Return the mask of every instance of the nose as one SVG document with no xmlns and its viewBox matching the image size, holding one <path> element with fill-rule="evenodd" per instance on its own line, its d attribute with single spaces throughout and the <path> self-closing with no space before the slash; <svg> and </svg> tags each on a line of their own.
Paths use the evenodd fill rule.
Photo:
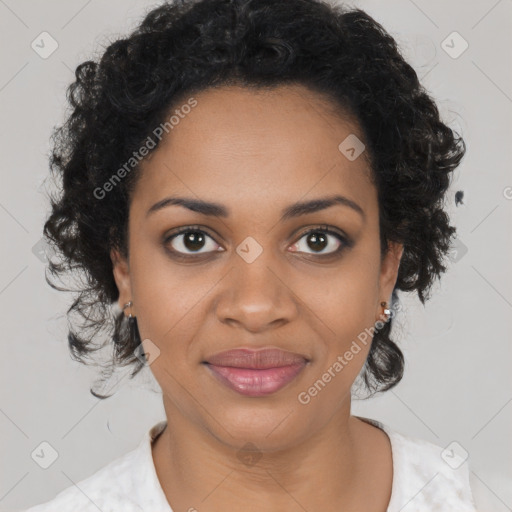
<svg viewBox="0 0 512 512">
<path fill-rule="evenodd" d="M 276 263 L 269 258 L 264 257 L 265 251 L 254 262 L 248 263 L 239 257 L 223 283 L 223 287 L 216 302 L 216 314 L 221 322 L 242 328 L 252 333 L 263 332 L 291 322 L 298 316 L 298 303 L 284 273 Z"/>
</svg>

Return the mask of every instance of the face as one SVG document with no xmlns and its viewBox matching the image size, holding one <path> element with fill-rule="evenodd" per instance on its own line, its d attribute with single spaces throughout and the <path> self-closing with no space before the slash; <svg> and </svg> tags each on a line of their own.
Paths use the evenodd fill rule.
<svg viewBox="0 0 512 512">
<path fill-rule="evenodd" d="M 350 389 L 367 356 L 375 323 L 382 316 L 381 300 L 389 303 L 403 247 L 392 244 L 384 260 L 380 255 L 377 191 L 369 179 L 369 169 L 364 152 L 356 159 L 348 159 L 338 146 L 351 134 L 364 139 L 357 124 L 335 115 L 319 95 L 299 86 L 284 86 L 263 93 L 232 86 L 204 91 L 194 96 L 197 103 L 162 140 L 161 145 L 143 162 L 129 210 L 129 261 L 113 250 L 114 273 L 120 293 L 119 305 L 131 300 L 145 349 L 156 356 L 149 366 L 162 389 L 168 421 L 179 421 L 206 432 L 227 445 L 236 446 L 248 441 L 268 450 L 294 445 L 315 434 L 335 416 L 348 413 L 350 406 Z M 264 379 L 271 386 L 258 396 L 235 390 L 205 363 L 217 353 L 238 348 L 259 349 L 271 347 L 299 355 L 307 360 L 291 380 L 282 381 L 274 375 Z M 220 209 L 195 211 L 173 201 L 161 202 L 170 197 L 215 203 Z M 289 209 L 292 204 L 335 197 L 344 198 L 324 208 Z M 276 378 L 281 387 L 272 391 Z"/>
</svg>

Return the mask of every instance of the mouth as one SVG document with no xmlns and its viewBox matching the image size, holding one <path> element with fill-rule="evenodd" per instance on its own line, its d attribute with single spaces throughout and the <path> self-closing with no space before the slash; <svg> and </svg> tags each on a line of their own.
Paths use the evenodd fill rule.
<svg viewBox="0 0 512 512">
<path fill-rule="evenodd" d="M 268 395 L 276 392 L 284 387 L 297 377 L 310 361 L 304 356 L 276 349 L 266 349 L 257 351 L 245 349 L 238 349 L 217 354 L 202 362 L 219 382 L 242 395 L 255 397 Z"/>
</svg>

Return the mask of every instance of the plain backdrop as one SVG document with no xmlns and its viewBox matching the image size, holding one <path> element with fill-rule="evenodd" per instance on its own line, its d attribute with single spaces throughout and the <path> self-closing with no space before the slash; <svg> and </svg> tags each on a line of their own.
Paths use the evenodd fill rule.
<svg viewBox="0 0 512 512">
<path fill-rule="evenodd" d="M 508 0 L 452 0 L 363 0 L 348 4 L 366 10 L 395 37 L 428 91 L 435 97 L 445 122 L 464 136 L 468 151 L 455 176 L 447 207 L 459 236 L 447 272 L 425 308 L 414 295 L 400 294 L 406 310 L 397 317 L 394 331 L 406 357 L 405 379 L 391 391 L 367 401 L 355 401 L 352 413 L 380 420 L 401 433 L 429 440 L 444 448 L 454 441 L 468 453 L 474 487 L 484 510 L 503 511 L 512 510 L 512 392 L 511 351 L 512 273 L 510 268 L 512 241 L 512 177 L 511 173 L 512 75 L 509 56 L 512 45 L 512 2 Z M 65 89 L 73 79 L 75 67 L 117 37 L 127 33 L 155 3 L 138 0 L 56 0 L 49 2 L 0 0 L 0 129 L 1 153 L 0 222 L 1 234 L 0 299 L 1 325 L 0 422 L 1 436 L 0 511 L 19 510 L 54 497 L 56 493 L 88 476 L 112 460 L 136 447 L 145 431 L 164 417 L 160 391 L 148 368 L 136 381 L 120 380 L 115 396 L 105 401 L 96 400 L 88 391 L 99 371 L 70 360 L 65 313 L 72 296 L 52 290 L 44 280 L 45 263 L 38 250 L 48 206 L 41 186 L 48 173 L 49 138 L 53 126 L 61 122 L 66 108 Z M 36 463 L 33 455 L 45 441 L 56 451 L 56 461 L 45 470 Z M 32 47 L 44 37 L 46 52 L 59 45 L 47 58 Z M 464 192 L 462 203 L 455 205 L 454 195 L 459 189 Z"/>
</svg>

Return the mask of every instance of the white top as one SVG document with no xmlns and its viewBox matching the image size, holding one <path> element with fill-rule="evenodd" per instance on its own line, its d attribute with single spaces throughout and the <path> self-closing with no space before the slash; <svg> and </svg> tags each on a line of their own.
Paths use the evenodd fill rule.
<svg viewBox="0 0 512 512">
<path fill-rule="evenodd" d="M 441 454 L 444 449 L 426 441 L 402 435 L 377 421 L 359 417 L 362 420 L 381 428 L 390 438 L 393 462 L 393 477 L 391 498 L 386 512 L 476 512 L 470 488 L 467 461 L 463 462 L 453 450 L 444 453 L 444 460 Z M 165 420 L 153 426 L 145 435 L 137 448 L 114 460 L 89 477 L 61 491 L 54 499 L 42 504 L 29 508 L 24 512 L 118 512 L 173 512 L 165 496 L 157 476 L 152 455 L 152 443 L 167 425 Z M 445 460 L 449 460 L 450 466 Z"/>
</svg>

